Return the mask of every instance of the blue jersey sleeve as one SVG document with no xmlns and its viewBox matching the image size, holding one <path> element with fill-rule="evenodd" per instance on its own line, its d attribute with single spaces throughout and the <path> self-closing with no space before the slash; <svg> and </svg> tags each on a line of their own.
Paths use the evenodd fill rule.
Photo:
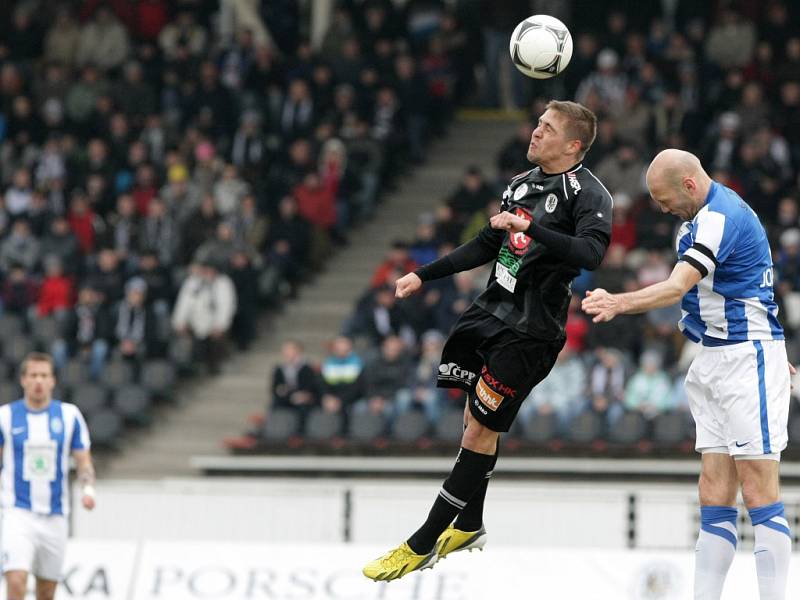
<svg viewBox="0 0 800 600">
<path fill-rule="evenodd" d="M 716 270 L 717 266 L 729 257 L 736 245 L 738 234 L 737 226 L 723 213 L 704 209 L 697 215 L 694 225 L 695 230 L 693 243 L 683 254 L 681 259 L 695 267 L 704 277 Z"/>
<path fill-rule="evenodd" d="M 80 411 L 76 410 L 74 427 L 71 444 L 71 450 L 84 450 L 89 449 L 90 444 L 87 425 Z"/>
</svg>

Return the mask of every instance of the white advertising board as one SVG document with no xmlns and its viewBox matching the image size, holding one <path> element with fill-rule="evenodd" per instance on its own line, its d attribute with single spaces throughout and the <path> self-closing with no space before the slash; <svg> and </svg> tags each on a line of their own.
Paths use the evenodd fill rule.
<svg viewBox="0 0 800 600">
<path fill-rule="evenodd" d="M 359 573 L 364 563 L 387 549 L 382 547 L 342 545 L 288 545 L 205 542 L 161 542 L 123 543 L 76 541 L 70 543 L 64 582 L 58 594 L 59 599 L 116 600 L 466 600 L 552 598 L 575 600 L 684 600 L 692 596 L 693 558 L 692 552 L 668 552 L 562 549 L 554 550 L 488 547 L 486 551 L 454 555 L 436 565 L 434 569 L 410 575 L 392 584 L 370 582 Z M 726 584 L 723 600 L 752 600 L 758 597 L 753 556 L 744 552 L 737 555 Z M 794 555 L 787 598 L 800 598 L 800 555 Z"/>
</svg>

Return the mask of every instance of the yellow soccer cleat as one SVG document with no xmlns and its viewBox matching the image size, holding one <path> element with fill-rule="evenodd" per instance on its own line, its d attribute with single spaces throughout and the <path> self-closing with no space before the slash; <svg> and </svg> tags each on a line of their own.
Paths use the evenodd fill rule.
<svg viewBox="0 0 800 600">
<path fill-rule="evenodd" d="M 376 581 L 390 581 L 401 577 L 413 571 L 431 568 L 438 559 L 436 547 L 428 554 L 420 555 L 413 552 L 405 541 L 400 546 L 366 565 L 362 571 L 365 576 Z"/>
<path fill-rule="evenodd" d="M 485 527 L 482 526 L 478 531 L 469 532 L 456 529 L 452 523 L 439 537 L 435 549 L 440 559 L 445 558 L 448 554 L 464 550 L 482 549 L 486 542 L 487 535 Z"/>
</svg>

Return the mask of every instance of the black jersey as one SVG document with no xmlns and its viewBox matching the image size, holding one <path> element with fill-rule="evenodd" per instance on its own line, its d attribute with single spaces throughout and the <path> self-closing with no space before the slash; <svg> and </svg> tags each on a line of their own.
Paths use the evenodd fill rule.
<svg viewBox="0 0 800 600">
<path fill-rule="evenodd" d="M 519 332 L 544 340 L 553 340 L 563 337 L 571 292 L 571 282 L 580 272 L 581 268 L 596 268 L 602 260 L 611 238 L 612 197 L 600 181 L 586 168 L 579 164 L 566 172 L 552 175 L 545 173 L 538 167 L 513 178 L 503 195 L 502 208 L 533 222 L 528 233 L 510 233 L 487 226 L 477 236 L 483 246 L 492 245 L 498 254 L 486 289 L 474 303 Z M 594 258 L 586 260 L 577 259 L 564 249 L 573 243 L 591 248 Z M 545 246 L 544 238 L 551 242 Z"/>
</svg>

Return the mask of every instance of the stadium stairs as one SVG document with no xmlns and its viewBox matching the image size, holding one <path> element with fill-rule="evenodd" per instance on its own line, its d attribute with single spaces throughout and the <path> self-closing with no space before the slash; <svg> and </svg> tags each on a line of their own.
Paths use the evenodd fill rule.
<svg viewBox="0 0 800 600">
<path fill-rule="evenodd" d="M 521 115 L 470 111 L 461 113 L 451 126 L 447 136 L 431 145 L 426 163 L 398 181 L 398 189 L 386 197 L 374 218 L 351 232 L 349 244 L 329 259 L 324 268 L 281 313 L 266 316 L 261 319 L 257 338 L 249 351 L 234 356 L 227 362 L 221 375 L 184 382 L 176 391 L 178 407 L 163 410 L 150 428 L 127 436 L 120 445 L 121 452 L 106 457 L 101 464 L 103 476 L 111 478 L 155 478 L 198 474 L 191 464 L 191 456 L 228 455 L 224 440 L 241 434 L 248 426 L 248 418 L 263 413 L 267 403 L 268 380 L 274 364 L 278 361 L 281 342 L 289 337 L 301 340 L 310 359 L 321 360 L 324 354 L 324 344 L 338 333 L 343 320 L 350 314 L 359 295 L 365 290 L 371 273 L 382 260 L 391 242 L 397 238 L 411 240 L 419 213 L 432 210 L 457 184 L 466 166 L 478 164 L 489 178 L 495 174 L 494 160 L 499 148 L 512 136 Z"/>
</svg>

